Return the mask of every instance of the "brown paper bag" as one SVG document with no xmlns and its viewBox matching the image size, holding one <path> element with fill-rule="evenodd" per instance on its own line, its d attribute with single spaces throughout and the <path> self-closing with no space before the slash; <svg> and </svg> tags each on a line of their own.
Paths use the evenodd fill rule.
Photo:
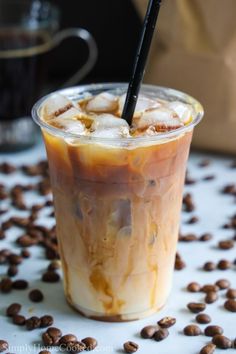
<svg viewBox="0 0 236 354">
<path fill-rule="evenodd" d="M 204 105 L 205 115 L 203 120 L 196 129 L 193 142 L 194 146 L 199 148 L 225 152 L 236 153 L 236 0 L 163 0 L 156 32 L 144 81 L 148 83 L 172 87 L 184 91 L 198 99 Z M 146 13 L 147 0 L 133 0 L 142 14 Z"/>
</svg>

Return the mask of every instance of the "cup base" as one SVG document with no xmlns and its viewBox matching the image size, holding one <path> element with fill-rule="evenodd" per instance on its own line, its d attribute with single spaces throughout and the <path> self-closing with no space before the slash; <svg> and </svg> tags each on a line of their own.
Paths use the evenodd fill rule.
<svg viewBox="0 0 236 354">
<path fill-rule="evenodd" d="M 111 315 L 97 312 L 86 309 L 74 304 L 71 300 L 67 298 L 67 301 L 69 305 L 81 315 L 84 317 L 95 320 L 99 321 L 108 322 L 127 322 L 139 320 L 150 316 L 155 313 L 158 312 L 164 307 L 165 303 L 159 307 L 146 310 L 146 311 L 134 313 L 127 314 L 123 314 Z"/>
</svg>

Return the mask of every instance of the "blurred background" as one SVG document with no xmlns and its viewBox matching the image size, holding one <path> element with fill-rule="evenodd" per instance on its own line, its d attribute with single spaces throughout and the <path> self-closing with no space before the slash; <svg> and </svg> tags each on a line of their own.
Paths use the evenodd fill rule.
<svg viewBox="0 0 236 354">
<path fill-rule="evenodd" d="M 87 29 L 95 38 L 98 48 L 98 59 L 94 68 L 82 82 L 101 82 L 118 81 L 128 81 L 130 74 L 138 40 L 142 21 L 134 5 L 131 0 L 70 0 L 69 3 L 64 0 L 55 0 L 54 3 L 61 9 L 61 28 L 76 27 L 82 27 Z M 86 46 L 81 43 L 80 52 L 78 49 L 78 39 L 69 39 L 62 44 L 63 48 L 63 56 L 62 53 L 62 48 L 56 48 L 50 57 L 49 74 L 51 80 L 65 80 L 83 64 L 87 57 L 87 51 Z"/>
</svg>

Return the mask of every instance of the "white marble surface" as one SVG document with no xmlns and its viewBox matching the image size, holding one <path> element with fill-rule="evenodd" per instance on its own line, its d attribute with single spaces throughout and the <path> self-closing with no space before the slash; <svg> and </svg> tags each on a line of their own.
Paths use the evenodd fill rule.
<svg viewBox="0 0 236 354">
<path fill-rule="evenodd" d="M 129 339 L 139 344 L 138 354 L 197 354 L 202 346 L 208 342 L 209 338 L 203 335 L 196 337 L 187 337 L 182 334 L 183 327 L 194 322 L 195 315 L 186 310 L 186 304 L 190 301 L 203 301 L 203 293 L 190 294 L 185 289 L 186 285 L 191 281 L 195 280 L 202 284 L 211 283 L 221 278 L 228 278 L 236 289 L 236 267 L 231 270 L 223 271 L 217 270 L 211 273 L 202 271 L 200 267 L 205 262 L 210 260 L 217 261 L 223 258 L 232 260 L 236 258 L 236 247 L 228 251 L 223 251 L 216 248 L 217 241 L 233 236 L 233 230 L 222 229 L 221 225 L 227 222 L 227 218 L 236 213 L 236 203 L 232 196 L 223 195 L 219 192 L 226 183 L 236 183 L 236 169 L 229 168 L 232 158 L 214 156 L 196 153 L 192 153 L 189 162 L 189 168 L 191 175 L 199 181 L 195 185 L 186 186 L 185 190 L 192 192 L 197 208 L 195 212 L 182 214 L 182 233 L 193 232 L 199 235 L 206 232 L 214 233 L 213 241 L 207 242 L 180 243 L 178 248 L 187 265 L 183 271 L 175 271 L 172 292 L 167 305 L 161 312 L 146 319 L 127 323 L 109 323 L 99 322 L 83 318 L 71 309 L 65 301 L 61 283 L 51 284 L 42 283 L 40 279 L 42 274 L 49 262 L 43 258 L 41 251 L 38 247 L 31 247 L 32 257 L 19 266 L 19 273 L 16 278 L 26 278 L 30 284 L 30 288 L 41 288 L 46 298 L 42 303 L 37 304 L 31 303 L 27 296 L 29 290 L 20 291 L 15 290 L 8 294 L 0 294 L 0 339 L 5 339 L 10 343 L 10 353 L 39 353 L 41 343 L 40 339 L 43 330 L 39 329 L 29 332 L 23 327 L 16 327 L 5 315 L 5 309 L 11 302 L 18 302 L 23 304 L 22 314 L 28 317 L 35 315 L 52 314 L 55 319 L 54 326 L 61 328 L 64 333 L 76 333 L 80 339 L 90 335 L 98 339 L 99 345 L 94 352 L 107 353 L 122 353 L 122 344 Z M 207 305 L 206 313 L 212 316 L 212 324 L 217 324 L 223 327 L 226 335 L 232 338 L 236 338 L 236 314 L 228 312 L 223 308 L 225 298 L 223 290 L 217 303 Z M 155 324 L 157 320 L 167 315 L 177 317 L 177 324 L 171 328 L 169 337 L 162 342 L 141 339 L 139 335 L 140 328 L 148 324 Z M 0 162 L 7 161 L 20 165 L 34 163 L 46 156 L 42 144 L 30 150 L 12 155 L 0 155 Z M 21 234 L 20 230 L 12 229 L 7 232 L 7 239 L 0 242 L 0 249 L 8 247 L 17 249 L 14 243 L 15 238 Z M 27 182 L 29 178 L 17 173 L 6 177 L 0 174 L 0 181 L 10 186 L 16 182 Z M 202 169 L 197 166 L 199 162 L 206 157 L 211 159 L 211 165 Z M 185 224 L 191 215 L 197 215 L 200 220 L 197 224 L 191 225 Z M 28 199 L 28 203 L 40 202 L 41 198 L 32 194 Z M 202 181 L 203 176 L 213 174 L 217 177 L 212 181 Z M 47 224 L 54 221 L 42 216 L 42 220 Z M 4 275 L 5 266 L 0 266 L 0 276 Z M 230 349 L 228 353 L 234 353 L 236 349 Z M 53 348 L 52 353 L 57 353 Z M 17 214 L 13 210 L 11 214 Z M 6 202 L 2 202 L 3 207 Z M 5 220 L 6 215 L 1 220 Z"/>
</svg>

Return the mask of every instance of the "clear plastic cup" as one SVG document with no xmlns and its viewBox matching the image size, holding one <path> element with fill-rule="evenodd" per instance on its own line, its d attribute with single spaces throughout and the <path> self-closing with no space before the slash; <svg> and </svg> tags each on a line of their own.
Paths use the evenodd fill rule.
<svg viewBox="0 0 236 354">
<path fill-rule="evenodd" d="M 141 93 L 152 98 L 160 98 L 172 101 L 177 100 L 191 105 L 193 110 L 193 119 L 190 124 L 176 130 L 148 137 L 137 137 L 117 139 L 80 136 L 60 130 L 47 124 L 40 116 L 40 110 L 47 96 L 39 101 L 33 108 L 33 117 L 36 123 L 40 125 L 46 146 L 55 207 L 57 234 L 64 276 L 64 286 L 66 298 L 71 305 L 83 315 L 94 319 L 110 321 L 123 321 L 139 319 L 149 315 L 161 309 L 166 302 L 171 289 L 173 271 L 179 227 L 183 188 L 187 161 L 194 126 L 200 121 L 203 115 L 202 105 L 193 98 L 179 91 L 156 86 L 142 85 Z M 57 91 L 73 99 L 81 99 L 89 93 L 93 95 L 106 91 L 117 94 L 123 94 L 127 89 L 127 85 L 114 83 L 82 86 Z"/>
</svg>

